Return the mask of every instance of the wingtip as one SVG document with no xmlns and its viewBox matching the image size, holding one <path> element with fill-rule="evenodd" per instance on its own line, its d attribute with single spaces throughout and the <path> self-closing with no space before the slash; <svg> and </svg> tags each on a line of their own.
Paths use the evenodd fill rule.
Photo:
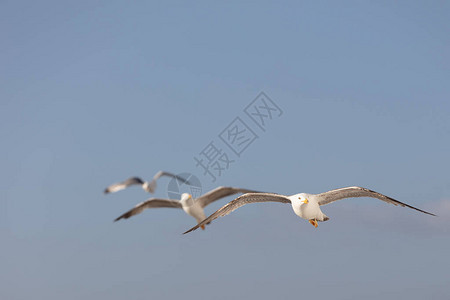
<svg viewBox="0 0 450 300">
<path fill-rule="evenodd" d="M 420 209 L 416 209 L 421 212 L 432 216 L 437 217 L 437 215 L 433 213 Z"/>
<path fill-rule="evenodd" d="M 115 220 L 114 218 L 114 222 L 116 222 L 122 219 L 123 218 L 125 217 L 122 216 L 117 217 Z"/>
<path fill-rule="evenodd" d="M 194 227 L 190 229 L 183 233 L 183 235 L 184 235 L 193 231 L 197 229 L 197 228 Z"/>
</svg>

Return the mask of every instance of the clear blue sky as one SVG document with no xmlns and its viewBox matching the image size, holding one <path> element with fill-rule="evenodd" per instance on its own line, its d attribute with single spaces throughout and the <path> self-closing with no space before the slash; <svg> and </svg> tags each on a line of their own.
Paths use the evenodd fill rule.
<svg viewBox="0 0 450 300">
<path fill-rule="evenodd" d="M 450 117 L 450 4 L 444 1 L 369 1 L 249 2 L 243 3 L 116 1 L 1 1 L 0 6 L 0 158 L 0 299 L 200 299 L 204 298 L 225 299 L 237 296 L 247 299 L 304 298 L 327 299 L 449 299 L 450 246 Z M 201 179 L 204 191 L 223 184 L 286 194 L 302 192 L 317 193 L 342 186 L 362 185 L 438 214 L 439 219 L 368 199 L 346 200 L 323 208 L 331 220 L 315 228 L 295 215 L 289 207 L 275 203 L 247 206 L 199 231 L 182 236 L 196 221 L 179 211 L 162 209 L 146 212 L 130 220 L 113 223 L 113 219 L 149 196 L 137 188 L 106 196 L 101 193 L 106 185 L 133 175 L 149 178 L 160 169 L 176 172 L 192 172 Z M 245 116 L 242 109 L 262 91 L 271 97 L 284 111 L 259 137 L 214 184 L 197 169 L 193 158 L 237 116 Z M 167 197 L 167 179 L 161 181 L 156 196 Z M 231 196 L 206 208 L 208 214 L 231 200 Z"/>
</svg>

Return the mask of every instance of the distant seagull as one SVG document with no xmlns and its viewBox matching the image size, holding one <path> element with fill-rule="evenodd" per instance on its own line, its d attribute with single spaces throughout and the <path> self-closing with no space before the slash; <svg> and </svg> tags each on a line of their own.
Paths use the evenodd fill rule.
<svg viewBox="0 0 450 300">
<path fill-rule="evenodd" d="M 124 189 L 130 186 L 135 185 L 141 185 L 144 190 L 152 194 L 154 193 L 157 186 L 156 182 L 160 177 L 165 176 L 175 178 L 183 183 L 190 184 L 190 182 L 184 178 L 165 171 L 160 171 L 155 174 L 152 180 L 148 182 L 146 182 L 141 179 L 137 177 L 132 177 L 122 182 L 116 183 L 111 185 L 104 190 L 105 194 L 116 192 Z"/>
<path fill-rule="evenodd" d="M 291 204 L 295 214 L 304 219 L 308 220 L 316 229 L 319 221 L 326 221 L 330 218 L 321 212 L 320 206 L 325 205 L 338 200 L 355 197 L 367 197 L 379 199 L 385 202 L 404 207 L 408 207 L 429 215 L 436 216 L 433 214 L 401 202 L 384 195 L 368 189 L 360 187 L 347 187 L 329 191 L 321 194 L 313 194 L 301 193 L 290 196 L 286 196 L 277 194 L 263 193 L 258 194 L 252 193 L 245 194 L 233 200 L 215 212 L 197 225 L 183 233 L 185 234 L 191 232 L 202 226 L 211 222 L 219 217 L 225 216 L 242 206 L 249 203 L 266 202 L 272 202 L 289 203 Z"/>
<path fill-rule="evenodd" d="M 170 208 L 179 208 L 184 210 L 189 215 L 195 218 L 199 224 L 201 222 L 206 218 L 204 211 L 204 207 L 215 201 L 225 197 L 239 193 L 257 193 L 256 191 L 245 189 L 229 187 L 219 187 L 214 189 L 195 199 L 193 199 L 191 195 L 187 193 L 182 193 L 180 201 L 167 199 L 153 198 L 147 200 L 147 201 L 140 203 L 134 208 L 125 213 L 114 220 L 117 221 L 121 219 L 125 219 L 138 214 L 148 208 L 159 208 L 163 207 Z M 209 224 L 204 222 L 200 227 L 205 230 L 205 224 Z"/>
</svg>

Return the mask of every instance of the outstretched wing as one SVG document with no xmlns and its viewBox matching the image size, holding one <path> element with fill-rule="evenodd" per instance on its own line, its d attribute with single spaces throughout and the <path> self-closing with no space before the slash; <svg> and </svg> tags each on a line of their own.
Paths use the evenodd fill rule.
<svg viewBox="0 0 450 300">
<path fill-rule="evenodd" d="M 260 193 L 257 191 L 231 187 L 226 187 L 220 186 L 210 191 L 199 197 L 198 197 L 196 201 L 202 206 L 200 207 L 204 207 L 215 201 L 225 197 L 239 193 Z"/>
<path fill-rule="evenodd" d="M 145 182 L 143 180 L 137 177 L 132 177 L 122 182 L 116 183 L 111 185 L 107 187 L 104 191 L 105 194 L 119 191 L 128 187 L 132 185 L 141 185 Z"/>
<path fill-rule="evenodd" d="M 132 216 L 139 214 L 144 210 L 148 208 L 160 208 L 164 207 L 169 208 L 182 208 L 182 206 L 179 201 L 175 200 L 165 199 L 152 198 L 136 205 L 134 208 L 123 214 L 114 220 L 114 222 L 115 222 L 121 219 L 126 219 Z"/>
<path fill-rule="evenodd" d="M 347 198 L 358 197 L 366 197 L 375 198 L 394 205 L 398 206 L 407 207 L 421 212 L 427 214 L 435 216 L 435 215 L 431 213 L 409 205 L 405 203 L 399 201 L 377 192 L 364 188 L 354 186 L 356 187 L 349 187 L 332 190 L 327 192 L 316 195 L 319 205 L 325 205 L 335 201 Z"/>
<path fill-rule="evenodd" d="M 182 177 L 169 172 L 163 171 L 159 171 L 154 175 L 153 180 L 154 181 L 158 180 L 160 177 L 165 176 L 175 178 L 182 182 L 183 183 L 188 184 L 190 185 L 191 183 L 186 179 Z"/>
<path fill-rule="evenodd" d="M 202 226 L 211 222 L 219 217 L 225 216 L 242 206 L 248 204 L 252 203 L 265 202 L 269 202 L 292 203 L 286 196 L 276 194 L 264 193 L 247 193 L 233 200 L 215 212 L 197 225 L 193 227 L 184 233 L 185 234 L 195 230 Z"/>
</svg>

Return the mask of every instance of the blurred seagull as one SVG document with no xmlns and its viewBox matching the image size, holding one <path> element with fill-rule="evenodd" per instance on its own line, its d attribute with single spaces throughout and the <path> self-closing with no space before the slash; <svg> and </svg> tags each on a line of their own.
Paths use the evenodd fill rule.
<svg viewBox="0 0 450 300">
<path fill-rule="evenodd" d="M 188 233 L 211 222 L 219 217 L 225 216 L 242 206 L 249 203 L 268 202 L 277 202 L 291 204 L 295 214 L 304 219 L 308 220 L 316 229 L 318 226 L 318 221 L 326 221 L 330 219 L 321 211 L 320 206 L 325 205 L 338 200 L 355 197 L 364 197 L 375 198 L 391 204 L 398 205 L 416 210 L 429 215 L 436 216 L 433 214 L 406 204 L 384 195 L 368 189 L 360 187 L 347 187 L 329 191 L 319 194 L 313 194 L 301 193 L 290 196 L 286 196 L 277 194 L 263 193 L 256 194 L 252 193 L 245 194 L 233 200 L 215 212 L 197 225 L 183 233 Z"/>
<path fill-rule="evenodd" d="M 155 174 L 152 180 L 148 182 L 143 181 L 140 177 L 132 177 L 122 182 L 116 183 L 109 186 L 104 190 L 105 195 L 106 194 L 119 191 L 133 185 L 141 185 L 144 190 L 149 193 L 153 194 L 157 186 L 156 182 L 160 177 L 165 176 L 175 178 L 182 182 L 182 183 L 191 184 L 188 180 L 177 175 L 164 171 L 160 171 Z"/>
<path fill-rule="evenodd" d="M 206 217 L 204 211 L 204 207 L 215 201 L 225 197 L 239 193 L 257 193 L 256 191 L 245 189 L 230 187 L 225 187 L 221 186 L 204 194 L 196 199 L 194 199 L 189 193 L 182 193 L 180 201 L 167 199 L 151 198 L 137 205 L 132 209 L 115 219 L 115 222 L 121 219 L 126 219 L 132 216 L 139 214 L 147 208 L 159 208 L 163 207 L 170 208 L 179 208 L 184 210 L 184 212 L 196 219 L 198 223 L 202 222 Z M 209 224 L 209 221 L 199 226 L 203 229 L 205 229 L 205 224 Z"/>
</svg>

